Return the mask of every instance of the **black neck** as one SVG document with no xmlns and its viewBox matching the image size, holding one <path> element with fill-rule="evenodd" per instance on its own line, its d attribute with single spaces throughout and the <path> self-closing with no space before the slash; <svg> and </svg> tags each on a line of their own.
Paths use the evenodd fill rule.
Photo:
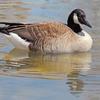
<svg viewBox="0 0 100 100">
<path fill-rule="evenodd" d="M 69 16 L 67 23 L 67 26 L 71 28 L 75 33 L 78 33 L 82 31 L 82 29 L 80 25 L 75 23 L 74 24 L 73 18 L 73 14 L 72 12 Z"/>
</svg>

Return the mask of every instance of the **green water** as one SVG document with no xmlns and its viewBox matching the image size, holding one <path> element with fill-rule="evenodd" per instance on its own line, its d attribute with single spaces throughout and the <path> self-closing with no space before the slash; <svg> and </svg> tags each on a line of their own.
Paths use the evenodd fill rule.
<svg viewBox="0 0 100 100">
<path fill-rule="evenodd" d="M 12 44 L 4 37 L 0 34 L 0 100 L 68 100 L 100 100 L 100 94 L 100 59 L 100 27 L 99 29 L 100 23 L 100 1 L 98 0 L 0 0 L 0 21 L 17 22 L 31 23 L 43 21 L 58 21 L 66 23 L 68 15 L 72 10 L 76 8 L 80 8 L 84 10 L 86 12 L 87 18 L 92 25 L 94 27 L 91 29 L 84 27 L 85 30 L 89 32 L 92 37 L 94 41 L 92 50 L 90 52 L 84 53 L 67 54 L 53 55 L 34 55 L 34 54 L 19 50 L 15 49 L 14 48 Z"/>
</svg>

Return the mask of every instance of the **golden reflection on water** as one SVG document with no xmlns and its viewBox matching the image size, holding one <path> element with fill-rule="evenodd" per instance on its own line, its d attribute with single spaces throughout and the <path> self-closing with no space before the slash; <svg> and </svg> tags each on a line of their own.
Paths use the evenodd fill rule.
<svg viewBox="0 0 100 100">
<path fill-rule="evenodd" d="M 4 64 L 9 67 L 9 66 L 11 67 L 7 69 L 9 70 L 3 71 L 3 74 L 7 73 L 10 74 L 21 75 L 33 77 L 48 78 L 56 79 L 61 78 L 61 79 L 67 77 L 65 76 L 72 77 L 73 77 L 73 73 L 75 73 L 75 75 L 79 75 L 81 71 L 82 72 L 87 72 L 90 68 L 91 58 L 91 54 L 89 53 L 82 53 L 70 54 L 54 55 L 42 55 L 34 54 L 22 51 L 15 49 L 12 50 L 12 51 L 4 56 L 4 62 L 5 60 Z M 3 70 L 5 70 L 4 68 Z"/>
<path fill-rule="evenodd" d="M 87 73 L 91 66 L 90 67 L 91 59 L 91 53 L 81 53 L 69 54 L 51 55 L 50 54 L 48 55 L 34 54 L 30 52 L 29 53 L 25 51 L 21 51 L 16 49 L 13 49 L 10 53 L 6 54 L 5 55 L 3 59 L 3 60 L 0 61 L 0 75 L 4 75 L 22 77 L 40 78 L 49 79 L 68 79 L 67 84 L 69 87 L 72 93 L 76 92 L 82 92 L 82 90 L 84 86 L 84 80 L 83 80 L 79 78 L 82 73 L 83 75 Z"/>
</svg>

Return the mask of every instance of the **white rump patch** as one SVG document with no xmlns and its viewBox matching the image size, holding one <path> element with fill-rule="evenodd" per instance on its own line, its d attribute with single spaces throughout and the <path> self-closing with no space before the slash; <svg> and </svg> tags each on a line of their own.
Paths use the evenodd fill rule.
<svg viewBox="0 0 100 100">
<path fill-rule="evenodd" d="M 28 50 L 28 47 L 30 43 L 24 40 L 19 36 L 15 33 L 11 33 L 13 32 L 9 33 L 11 35 L 5 35 L 8 39 L 15 47 L 19 49 L 23 49 Z"/>
</svg>

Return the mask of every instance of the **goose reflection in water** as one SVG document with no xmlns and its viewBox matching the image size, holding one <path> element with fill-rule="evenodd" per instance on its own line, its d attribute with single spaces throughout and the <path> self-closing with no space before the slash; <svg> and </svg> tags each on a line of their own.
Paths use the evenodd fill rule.
<svg viewBox="0 0 100 100">
<path fill-rule="evenodd" d="M 82 90 L 84 86 L 84 80 L 80 79 L 81 74 L 85 76 L 90 68 L 91 58 L 91 53 L 82 53 L 68 54 L 52 55 L 48 54 L 50 55 L 33 54 L 30 51 L 29 53 L 25 51 L 26 52 L 15 49 L 12 50 L 12 51 L 4 56 L 4 60 L 2 62 L 1 60 L 0 74 L 5 75 L 18 76 L 39 78 L 52 79 L 67 79 L 67 84 L 70 88 L 71 92 L 78 91 L 82 91 Z M 1 66 L 2 65 L 4 66 Z"/>
</svg>

